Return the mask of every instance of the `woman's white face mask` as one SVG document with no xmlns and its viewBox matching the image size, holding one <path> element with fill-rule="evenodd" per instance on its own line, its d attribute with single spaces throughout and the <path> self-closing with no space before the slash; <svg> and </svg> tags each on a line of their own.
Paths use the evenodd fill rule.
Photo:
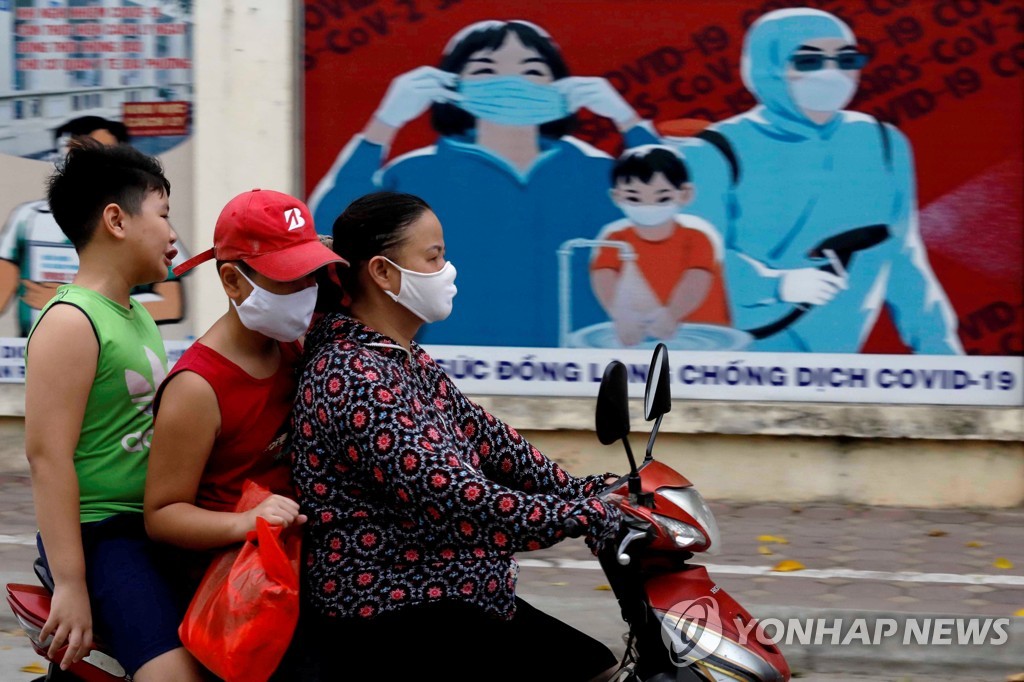
<svg viewBox="0 0 1024 682">
<path fill-rule="evenodd" d="M 237 271 L 252 287 L 252 293 L 240 304 L 233 304 L 241 322 L 246 328 L 282 342 L 294 342 L 306 332 L 310 324 L 316 304 L 318 289 L 316 284 L 299 291 L 288 294 L 275 294 L 257 285 L 240 270 Z"/>
<path fill-rule="evenodd" d="M 398 294 L 385 290 L 385 293 L 395 301 L 428 323 L 444 320 L 452 313 L 453 299 L 457 292 L 455 284 L 456 270 L 449 260 L 439 271 L 432 273 L 423 273 L 403 268 L 384 256 L 381 257 L 401 272 L 401 280 Z"/>
</svg>

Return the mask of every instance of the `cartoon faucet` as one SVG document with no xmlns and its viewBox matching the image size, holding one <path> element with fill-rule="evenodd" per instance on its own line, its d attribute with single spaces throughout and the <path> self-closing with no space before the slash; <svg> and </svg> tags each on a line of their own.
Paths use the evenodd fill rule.
<svg viewBox="0 0 1024 682">
<path fill-rule="evenodd" d="M 569 347 L 570 343 L 572 309 L 571 294 L 571 259 L 573 250 L 581 248 L 606 247 L 618 249 L 620 260 L 624 263 L 637 261 L 637 256 L 632 245 L 624 241 L 576 238 L 565 241 L 561 244 L 557 251 L 559 266 L 559 347 Z"/>
</svg>

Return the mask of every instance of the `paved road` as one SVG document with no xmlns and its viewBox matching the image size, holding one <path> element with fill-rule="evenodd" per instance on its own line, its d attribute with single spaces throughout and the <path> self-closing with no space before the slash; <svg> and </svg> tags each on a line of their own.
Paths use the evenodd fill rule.
<svg viewBox="0 0 1024 682">
<path fill-rule="evenodd" d="M 725 542 L 721 555 L 705 557 L 712 578 L 758 618 L 801 616 L 923 618 L 930 614 L 954 617 L 1011 618 L 1011 637 L 1003 646 L 986 648 L 938 646 L 909 650 L 904 647 L 781 647 L 801 680 L 986 680 L 1000 682 L 1013 673 L 1024 673 L 1024 619 L 1012 615 L 1024 611 L 1024 511 L 935 511 L 832 505 L 713 505 Z M 521 555 L 520 595 L 621 651 L 624 628 L 602 572 L 581 541 L 570 541 L 549 549 Z M 34 582 L 30 569 L 36 551 L 31 544 L 35 527 L 28 479 L 24 476 L 0 476 L 0 576 L 6 581 Z M 36 660 L 25 639 L 9 633 L 15 627 L 6 606 L 0 608 L 0 682 L 32 679 L 32 675 L 17 670 Z M 771 570 L 783 560 L 798 561 L 804 570 L 781 572 Z M 873 668 L 866 678 L 846 675 L 864 671 L 866 665 Z M 951 674 L 947 660 L 962 666 Z"/>
</svg>

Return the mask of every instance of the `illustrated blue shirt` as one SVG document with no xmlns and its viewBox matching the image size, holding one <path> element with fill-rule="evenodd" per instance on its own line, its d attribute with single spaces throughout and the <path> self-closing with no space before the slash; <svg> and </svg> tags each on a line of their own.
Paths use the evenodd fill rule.
<svg viewBox="0 0 1024 682">
<path fill-rule="evenodd" d="M 917 353 L 962 353 L 953 311 L 931 268 L 919 233 L 913 156 L 909 142 L 900 131 L 865 114 L 842 110 L 822 126 L 810 121 L 791 100 L 784 74 L 789 55 L 807 39 L 841 37 L 854 41 L 847 28 L 825 12 L 802 9 L 773 13 L 777 20 L 755 23 L 747 37 L 743 57 L 745 82 L 762 104 L 747 112 L 710 127 L 725 138 L 736 159 L 737 178 L 734 182 L 732 165 L 718 148 L 701 138 L 680 142 L 696 187 L 695 201 L 688 210 L 721 228 L 726 245 L 726 284 L 735 326 L 752 330 L 784 318 L 795 306 L 778 300 L 781 270 L 823 266 L 827 261 L 809 255 L 823 240 L 858 227 L 885 224 L 890 234 L 884 242 L 854 253 L 846 267 L 849 287 L 824 306 L 812 306 L 790 326 L 753 344 L 752 350 L 858 353 L 886 304 L 904 342 Z"/>
<path fill-rule="evenodd" d="M 380 168 L 384 149 L 357 135 L 341 153 L 337 162 L 309 201 L 318 230 L 329 233 L 334 220 L 354 198 L 382 189 L 410 193 L 424 198 L 442 222 L 449 257 L 458 269 L 457 294 L 452 315 L 446 321 L 425 326 L 418 339 L 421 343 L 545 347 L 558 345 L 558 247 L 568 239 L 595 236 L 603 225 L 622 217 L 608 196 L 613 158 L 573 137 L 554 139 L 541 138 L 541 154 L 528 169 L 522 172 L 494 153 L 474 143 L 470 137 L 440 137 L 436 145 L 411 152 Z M 607 319 L 590 289 L 588 271 L 589 252 L 579 252 L 572 258 L 572 326 L 577 327 Z M 658 140 L 644 125 L 637 125 L 625 134 L 627 147 L 652 143 Z"/>
</svg>

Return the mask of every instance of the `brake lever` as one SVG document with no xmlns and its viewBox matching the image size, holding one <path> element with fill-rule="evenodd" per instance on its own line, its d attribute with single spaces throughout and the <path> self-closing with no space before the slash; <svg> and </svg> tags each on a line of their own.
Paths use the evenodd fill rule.
<svg viewBox="0 0 1024 682">
<path fill-rule="evenodd" d="M 616 559 L 619 564 L 626 567 L 631 561 L 631 557 L 625 552 L 630 544 L 636 540 L 647 537 L 649 532 L 645 529 L 641 529 L 630 526 L 626 534 L 620 542 L 619 546 L 616 553 Z"/>
</svg>

